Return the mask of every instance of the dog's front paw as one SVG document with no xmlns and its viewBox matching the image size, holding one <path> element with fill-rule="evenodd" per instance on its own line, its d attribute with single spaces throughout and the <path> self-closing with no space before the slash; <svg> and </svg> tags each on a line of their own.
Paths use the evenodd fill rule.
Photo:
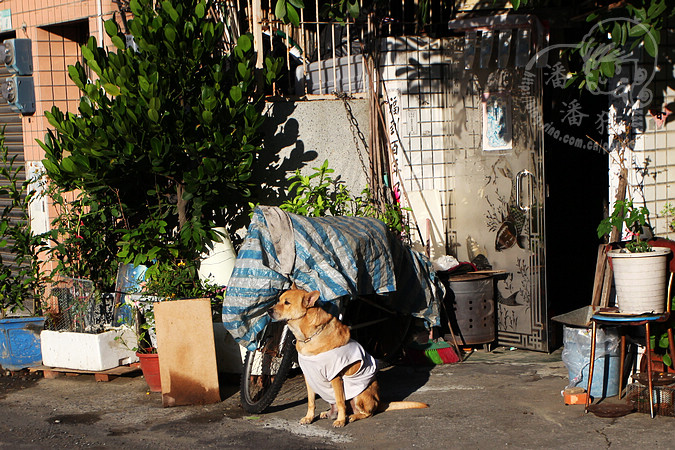
<svg viewBox="0 0 675 450">
<path fill-rule="evenodd" d="M 300 420 L 300 424 L 303 425 L 311 424 L 313 422 L 314 418 L 313 416 L 305 416 Z"/>
<path fill-rule="evenodd" d="M 344 419 L 340 420 L 340 419 L 333 421 L 333 427 L 337 428 L 344 427 L 346 424 L 346 420 Z"/>
</svg>

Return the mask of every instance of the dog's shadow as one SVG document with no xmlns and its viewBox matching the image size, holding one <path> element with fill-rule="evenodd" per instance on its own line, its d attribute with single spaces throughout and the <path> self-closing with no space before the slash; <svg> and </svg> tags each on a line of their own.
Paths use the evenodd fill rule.
<svg viewBox="0 0 675 450">
<path fill-rule="evenodd" d="M 408 399 L 408 397 L 416 392 L 426 384 L 430 377 L 430 372 L 433 366 L 417 365 L 393 365 L 382 369 L 378 373 L 378 380 L 380 388 L 380 398 L 385 401 L 399 401 Z M 408 400 L 415 400 L 414 398 Z"/>
</svg>

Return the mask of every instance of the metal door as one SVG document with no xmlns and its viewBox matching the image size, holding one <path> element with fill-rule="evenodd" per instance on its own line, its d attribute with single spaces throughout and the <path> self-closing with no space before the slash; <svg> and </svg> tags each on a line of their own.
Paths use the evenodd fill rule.
<svg viewBox="0 0 675 450">
<path fill-rule="evenodd" d="M 421 248 L 430 248 L 432 260 L 443 254 L 453 254 L 461 261 L 468 261 L 467 242 L 470 238 L 482 248 L 493 269 L 504 272 L 496 278 L 498 342 L 503 345 L 543 351 L 549 351 L 548 321 L 545 276 L 543 141 L 541 118 L 541 75 L 539 69 L 496 64 L 467 63 L 466 38 L 433 39 L 416 38 L 389 38 L 382 45 L 381 74 L 387 101 L 389 133 L 393 155 L 393 179 L 404 203 L 412 206 L 413 237 Z"/>
</svg>

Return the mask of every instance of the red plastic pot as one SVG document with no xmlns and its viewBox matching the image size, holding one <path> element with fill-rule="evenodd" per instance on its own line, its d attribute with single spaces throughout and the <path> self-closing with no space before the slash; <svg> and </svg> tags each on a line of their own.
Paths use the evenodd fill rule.
<svg viewBox="0 0 675 450">
<path fill-rule="evenodd" d="M 156 353 L 137 353 L 136 354 L 139 358 L 141 368 L 142 372 L 150 391 L 153 392 L 161 392 L 161 383 L 158 354 Z"/>
</svg>

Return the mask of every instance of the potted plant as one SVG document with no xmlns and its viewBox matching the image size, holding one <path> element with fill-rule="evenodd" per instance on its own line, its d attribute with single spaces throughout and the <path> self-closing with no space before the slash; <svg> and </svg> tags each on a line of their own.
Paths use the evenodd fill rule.
<svg viewBox="0 0 675 450">
<path fill-rule="evenodd" d="M 40 335 L 45 319 L 39 315 L 41 311 L 40 294 L 44 282 L 38 257 L 38 250 L 43 239 L 32 232 L 28 215 L 29 203 L 33 194 L 29 189 L 30 180 L 22 181 L 18 175 L 25 169 L 16 163 L 17 156 L 9 157 L 3 130 L 0 134 L 0 177 L 2 181 L 0 195 L 10 200 L 0 212 L 0 246 L 9 249 L 13 256 L 13 260 L 5 261 L 0 254 L 0 365 L 5 369 L 16 370 L 41 364 Z"/>
<path fill-rule="evenodd" d="M 176 270 L 180 261 L 193 270 L 202 254 L 217 237 L 216 227 L 222 227 L 241 214 L 255 184 L 251 178 L 262 144 L 264 116 L 262 112 L 264 91 L 257 84 L 258 75 L 270 85 L 281 67 L 281 61 L 269 59 L 261 72 L 255 69 L 256 55 L 252 40 L 248 35 L 239 36 L 235 45 L 223 45 L 224 25 L 207 13 L 210 3 L 197 0 L 167 0 L 157 9 L 151 0 L 133 0 L 128 4 L 133 18 L 127 21 L 106 20 L 104 29 L 115 47 L 101 48 L 93 36 L 82 48 L 82 61 L 68 68 L 69 77 L 82 92 L 78 113 L 65 112 L 56 107 L 44 114 L 52 127 L 40 144 L 45 153 L 44 167 L 49 179 L 66 193 L 85 192 L 85 231 L 108 230 L 115 239 L 87 249 L 89 256 L 98 256 L 97 249 L 113 250 L 100 259 L 101 267 L 111 268 L 111 263 L 147 267 L 145 295 L 166 298 L 185 296 L 186 292 L 170 291 L 180 279 Z M 169 284 L 153 290 L 151 284 L 165 275 Z M 192 282 L 198 282 L 197 271 L 191 271 Z M 134 47 L 126 44 L 129 37 L 133 37 Z M 162 27 L 149 26 L 154 23 L 164 23 Z"/>
<path fill-rule="evenodd" d="M 134 332 L 128 325 L 114 323 L 115 302 L 114 287 L 118 263 L 116 242 L 118 238 L 114 231 L 114 212 L 100 207 L 86 190 L 71 194 L 45 174 L 39 181 L 45 188 L 43 192 L 55 212 L 50 229 L 44 235 L 46 242 L 41 251 L 52 268 L 43 298 L 46 320 L 41 336 L 43 364 L 47 366 L 78 370 L 102 371 L 138 361 L 135 353 L 118 341 L 121 336 L 130 343 L 134 338 Z"/>
<path fill-rule="evenodd" d="M 647 240 L 642 238 L 644 228 L 648 226 L 649 211 L 645 206 L 636 207 L 630 199 L 616 201 L 613 212 L 598 225 L 598 237 L 609 235 L 613 229 L 622 230 L 627 229 L 628 240 L 622 248 L 614 249 L 608 252 L 614 275 L 617 302 L 620 312 L 628 314 L 655 313 L 664 313 L 666 306 L 665 302 L 667 279 L 667 257 L 672 251 L 666 247 L 652 247 Z"/>
<path fill-rule="evenodd" d="M 135 346 L 135 333 L 127 323 L 114 324 L 112 314 L 105 314 L 100 318 L 100 307 L 105 307 L 106 303 L 102 302 L 101 295 L 94 288 L 94 283 L 90 280 L 74 278 L 59 277 L 50 283 L 50 289 L 46 290 L 45 301 L 51 306 L 47 311 L 47 328 L 41 332 L 41 342 L 43 361 L 45 366 L 79 370 L 102 371 L 139 361 L 131 347 Z M 123 345 L 121 340 L 130 344 Z"/>
</svg>

